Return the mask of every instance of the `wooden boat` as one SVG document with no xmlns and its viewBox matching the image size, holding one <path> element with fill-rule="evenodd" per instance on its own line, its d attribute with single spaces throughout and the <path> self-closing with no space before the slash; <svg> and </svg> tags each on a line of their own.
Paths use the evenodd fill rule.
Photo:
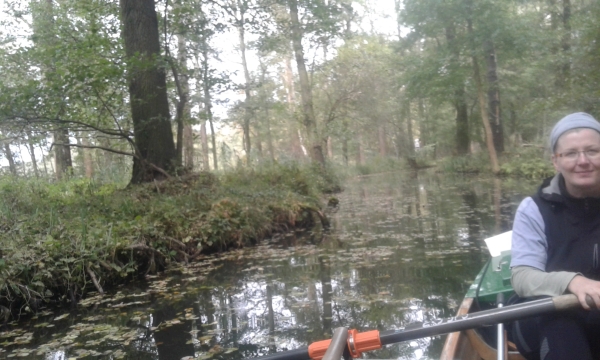
<svg viewBox="0 0 600 360">
<path fill-rule="evenodd" d="M 457 316 L 468 314 L 497 307 L 498 293 L 507 299 L 514 293 L 510 280 L 511 275 L 510 270 L 510 250 L 505 247 L 491 252 L 492 256 L 477 276 L 468 291 L 457 312 Z M 497 326 L 491 326 L 478 329 L 472 329 L 449 334 L 446 339 L 440 360 L 493 360 L 497 359 L 496 341 L 497 337 Z M 518 352 L 515 345 L 509 341 L 505 341 L 505 359 L 514 360 L 525 360 Z M 505 232 L 504 237 L 511 236 Z"/>
</svg>

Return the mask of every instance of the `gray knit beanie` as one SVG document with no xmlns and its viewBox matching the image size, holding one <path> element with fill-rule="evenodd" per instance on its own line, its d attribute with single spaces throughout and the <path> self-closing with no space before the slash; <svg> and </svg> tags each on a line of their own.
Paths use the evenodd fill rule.
<svg viewBox="0 0 600 360">
<path fill-rule="evenodd" d="M 570 130 L 578 128 L 588 128 L 593 129 L 600 133 L 600 124 L 595 118 L 588 114 L 581 112 L 570 114 L 561 119 L 554 127 L 550 135 L 550 150 L 554 153 L 556 146 L 557 142 L 561 135 Z"/>
</svg>

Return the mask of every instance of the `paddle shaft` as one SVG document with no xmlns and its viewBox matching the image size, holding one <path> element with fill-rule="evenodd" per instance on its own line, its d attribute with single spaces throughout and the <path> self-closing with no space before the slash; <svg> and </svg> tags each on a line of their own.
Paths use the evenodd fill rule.
<svg viewBox="0 0 600 360">
<path fill-rule="evenodd" d="M 441 320 L 437 323 L 431 324 L 416 324 L 410 325 L 403 329 L 385 331 L 380 334 L 381 343 L 384 345 L 421 338 L 445 334 L 458 331 L 486 326 L 490 326 L 498 323 L 507 322 L 529 317 L 541 315 L 559 310 L 564 310 L 581 306 L 575 295 L 570 294 L 549 298 L 536 300 L 529 302 L 487 310 Z"/>
<path fill-rule="evenodd" d="M 569 294 L 550 298 L 536 300 L 529 302 L 492 309 L 468 314 L 445 319 L 433 324 L 413 324 L 401 329 L 384 331 L 380 333 L 379 338 L 382 346 L 405 341 L 434 336 L 470 329 L 497 324 L 503 322 L 507 322 L 529 317 L 541 315 L 557 311 L 580 307 L 579 301 L 575 295 Z M 261 360 L 305 360 L 310 359 L 308 346 L 293 350 L 260 357 Z"/>
</svg>

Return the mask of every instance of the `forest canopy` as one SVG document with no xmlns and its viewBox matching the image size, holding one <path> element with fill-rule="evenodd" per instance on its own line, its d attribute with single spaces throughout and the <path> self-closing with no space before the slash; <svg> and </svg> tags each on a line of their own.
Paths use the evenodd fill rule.
<svg viewBox="0 0 600 360">
<path fill-rule="evenodd" d="M 374 159 L 404 159 L 414 163 L 415 154 L 429 151 L 433 157 L 460 156 L 481 152 L 489 154 L 493 171 L 498 173 L 504 154 L 522 146 L 542 147 L 552 123 L 570 111 L 585 111 L 599 117 L 600 71 L 600 3 L 590 0 L 502 0 L 392 0 L 394 13 L 380 14 L 380 0 L 158 0 L 42 0 L 20 1 L 4 0 L 0 38 L 0 131 L 3 172 L 16 175 L 63 179 L 66 175 L 141 183 L 197 170 L 218 170 L 235 166 L 252 166 L 264 162 L 296 160 L 352 166 L 366 165 Z M 396 22 L 395 33 L 382 33 L 377 23 L 384 15 Z"/>
</svg>

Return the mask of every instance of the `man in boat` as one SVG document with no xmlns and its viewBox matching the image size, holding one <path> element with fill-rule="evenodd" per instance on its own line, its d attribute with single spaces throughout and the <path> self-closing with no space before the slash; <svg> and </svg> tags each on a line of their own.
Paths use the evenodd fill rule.
<svg viewBox="0 0 600 360">
<path fill-rule="evenodd" d="M 550 135 L 550 146 L 553 164 L 557 172 L 555 176 L 545 180 L 536 194 L 523 200 L 516 213 L 513 226 L 511 270 L 513 288 L 522 301 L 542 296 L 556 296 L 571 292 L 576 295 L 584 309 L 566 313 L 557 313 L 532 319 L 519 320 L 513 324 L 512 337 L 520 352 L 528 359 L 600 359 L 600 311 L 586 304 L 586 298 L 591 298 L 596 308 L 600 308 L 600 125 L 591 115 L 584 113 L 575 113 L 562 118 L 554 127 Z"/>
</svg>

